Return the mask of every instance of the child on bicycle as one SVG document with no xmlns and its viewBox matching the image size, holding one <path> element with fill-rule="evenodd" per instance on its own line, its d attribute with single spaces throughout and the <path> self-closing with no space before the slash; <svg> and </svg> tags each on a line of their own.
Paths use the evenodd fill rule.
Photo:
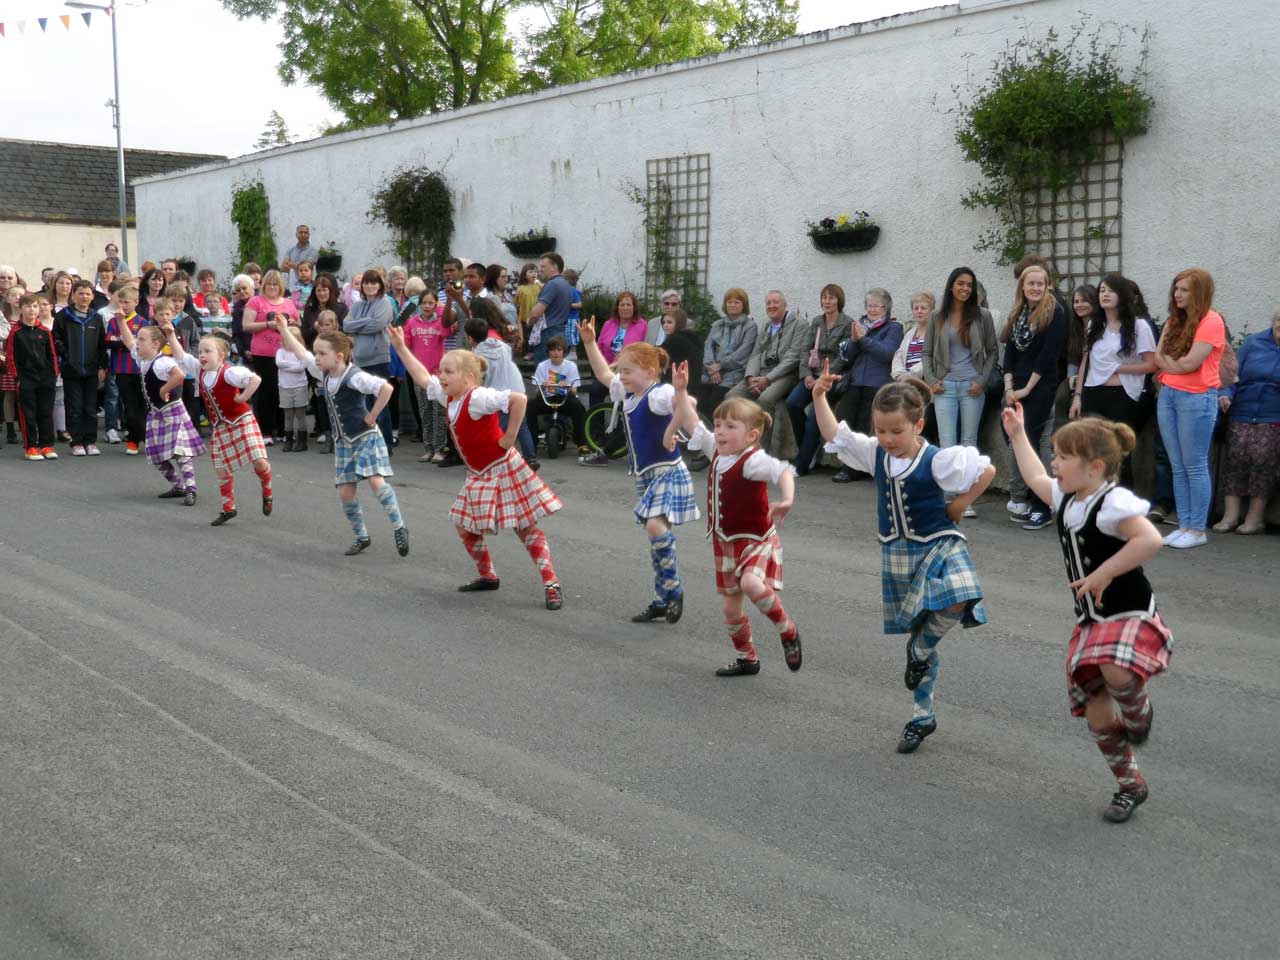
<svg viewBox="0 0 1280 960">
<path fill-rule="evenodd" d="M 568 418 L 573 426 L 573 435 L 578 445 L 579 454 L 587 454 L 591 452 L 586 442 L 585 421 L 586 411 L 577 395 L 581 381 L 578 367 L 574 361 L 566 359 L 566 342 L 562 336 L 552 336 L 547 345 L 548 359 L 539 363 L 533 376 L 534 383 L 541 388 L 531 399 L 528 409 L 528 418 L 532 423 L 535 433 L 540 432 L 540 418 L 548 415 L 553 411 L 543 397 L 564 398 L 558 409 L 562 418 Z"/>
</svg>

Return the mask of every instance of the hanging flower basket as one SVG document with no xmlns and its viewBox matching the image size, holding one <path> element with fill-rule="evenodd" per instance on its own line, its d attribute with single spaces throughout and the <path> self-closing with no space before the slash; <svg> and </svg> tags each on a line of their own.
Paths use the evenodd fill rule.
<svg viewBox="0 0 1280 960">
<path fill-rule="evenodd" d="M 317 273 L 332 273 L 336 274 L 341 268 L 343 260 L 342 254 L 337 253 L 321 254 L 317 257 L 316 264 L 316 269 Z"/>
<path fill-rule="evenodd" d="M 877 225 L 861 228 L 813 232 L 810 235 L 813 246 L 818 250 L 827 253 L 839 253 L 869 250 L 876 245 L 881 228 Z"/>
<path fill-rule="evenodd" d="M 544 235 L 531 236 L 507 237 L 502 240 L 513 256 L 524 258 L 537 257 L 543 253 L 555 251 L 556 247 L 556 237 Z"/>
<path fill-rule="evenodd" d="M 193 258 L 183 258 L 177 258 L 177 264 L 180 269 L 187 273 L 189 277 L 195 277 L 197 264 Z"/>
</svg>

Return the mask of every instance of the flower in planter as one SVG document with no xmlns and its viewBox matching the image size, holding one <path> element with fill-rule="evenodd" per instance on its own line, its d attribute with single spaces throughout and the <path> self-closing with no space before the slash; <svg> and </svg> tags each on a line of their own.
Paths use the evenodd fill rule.
<svg viewBox="0 0 1280 960">
<path fill-rule="evenodd" d="M 866 210 L 856 210 L 852 216 L 844 213 L 840 214 L 835 217 L 825 217 L 815 223 L 811 221 L 807 222 L 809 235 L 826 233 L 862 230 L 878 226 Z"/>
<path fill-rule="evenodd" d="M 319 246 L 318 255 L 326 257 L 340 256 L 341 252 L 334 241 L 329 240 Z"/>
</svg>

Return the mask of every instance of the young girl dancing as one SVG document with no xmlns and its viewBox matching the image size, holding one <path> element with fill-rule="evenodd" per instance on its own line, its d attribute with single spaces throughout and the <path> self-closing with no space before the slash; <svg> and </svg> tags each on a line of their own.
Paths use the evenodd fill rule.
<svg viewBox="0 0 1280 960">
<path fill-rule="evenodd" d="M 678 572 L 673 526 L 699 518 L 691 477 L 678 449 L 669 450 L 663 440 L 673 414 L 674 388 L 659 381 L 669 359 L 665 350 L 645 343 L 630 343 L 618 354 L 616 375 L 605 359 L 596 340 L 594 318 L 579 324 L 581 338 L 597 381 L 607 388 L 615 405 L 621 403 L 631 469 L 635 477 L 639 501 L 633 511 L 637 521 L 644 526 L 650 542 L 651 561 L 655 577 L 655 599 L 631 621 L 642 623 L 662 619 L 674 624 L 683 613 L 683 592 Z"/>
<path fill-rule="evenodd" d="M 395 489 L 384 479 L 393 475 L 384 439 L 376 419 L 390 400 L 393 390 L 390 382 L 365 372 L 349 362 L 353 345 L 351 339 L 342 332 L 321 333 L 316 337 L 314 354 L 306 350 L 296 330 L 282 314 L 274 321 L 283 346 L 307 364 L 308 371 L 320 381 L 320 394 L 327 405 L 333 437 L 335 480 L 345 514 L 353 530 L 354 541 L 344 554 L 353 557 L 368 548 L 371 542 L 357 495 L 359 481 L 366 480 L 390 520 L 398 554 L 405 557 L 409 551 L 409 533 L 402 517 Z M 371 407 L 366 402 L 367 395 L 375 398 Z"/>
<path fill-rule="evenodd" d="M 172 323 L 176 308 L 167 299 L 161 298 L 151 303 L 153 324 L 139 328 L 136 340 L 127 323 L 118 324 L 119 338 L 138 364 L 142 381 L 142 392 L 147 410 L 144 448 L 147 459 L 166 477 L 172 487 L 159 498 L 183 498 L 185 506 L 194 506 L 197 494 L 193 457 L 203 454 L 206 448 L 182 401 L 182 391 L 186 375 L 182 367 L 170 357 L 161 354 L 167 339 L 174 335 Z"/>
<path fill-rule="evenodd" d="M 451 350 L 441 358 L 438 378 L 432 375 L 407 346 L 403 329 L 396 327 L 388 329 L 392 344 L 415 384 L 426 391 L 429 400 L 445 406 L 454 444 L 467 467 L 467 478 L 450 511 L 450 519 L 477 566 L 478 578 L 457 588 L 462 592 L 497 590 L 500 585 L 483 534 L 503 529 L 514 529 L 541 574 L 547 610 L 561 609 L 564 595 L 555 574 L 546 538 L 536 521 L 560 509 L 562 504 L 513 447 L 523 419 L 527 400 L 524 393 L 480 387 L 485 371 L 485 358 L 465 350 Z M 509 416 L 505 431 L 498 420 L 500 412 Z"/>
<path fill-rule="evenodd" d="M 707 511 L 709 538 L 713 541 L 717 590 L 724 598 L 725 625 L 738 656 L 735 661 L 715 671 L 717 676 L 729 677 L 759 674 L 760 664 L 743 602 L 744 593 L 779 631 L 787 667 L 796 672 L 802 665 L 801 641 L 797 628 L 787 614 L 778 595 L 783 586 L 781 545 L 775 524 L 780 524 L 793 505 L 795 481 L 792 465 L 773 458 L 758 446 L 760 437 L 771 425 L 771 417 L 755 402 L 746 398 L 730 398 L 714 409 L 714 434 L 701 423 L 688 392 L 689 362 L 683 362 L 674 367 L 672 382 L 675 393 L 675 416 L 664 437 L 669 448 L 675 447 L 677 426 L 689 435 L 688 446 L 709 458 Z M 783 499 L 769 503 L 768 483 L 778 486 Z"/>
<path fill-rule="evenodd" d="M 1089 416 L 1069 423 L 1054 434 L 1054 480 L 1047 475 L 1025 432 L 1023 407 L 1017 404 L 1002 411 L 1003 421 L 1024 478 L 1036 496 L 1053 506 L 1073 597 L 1077 622 L 1068 647 L 1066 668 L 1072 715 L 1085 716 L 1094 740 L 1120 786 L 1103 815 L 1109 822 L 1124 823 L 1148 796 L 1148 787 L 1136 763 L 1133 748 L 1148 740 L 1153 710 L 1144 688 L 1148 680 L 1169 666 L 1171 636 L 1156 609 L 1154 594 L 1141 566 L 1161 549 L 1164 541 L 1146 517 L 1151 505 L 1115 482 L 1124 459 L 1135 448 L 1135 432 L 1127 425 Z"/>
<path fill-rule="evenodd" d="M 199 378 L 201 398 L 212 430 L 209 446 L 221 497 L 221 511 L 210 525 L 221 526 L 237 516 L 234 471 L 243 466 L 251 464 L 262 486 L 262 514 L 269 516 L 273 508 L 272 475 L 259 425 L 248 401 L 261 384 L 261 378 L 244 367 L 232 366 L 228 361 L 230 340 L 214 333 L 206 335 L 198 342 L 198 360 L 185 353 L 171 327 L 168 340 L 175 361 L 187 371 Z"/>
<path fill-rule="evenodd" d="M 872 423 L 877 437 L 855 433 L 835 418 L 826 396 L 838 378 L 825 368 L 812 393 L 816 416 L 827 449 L 850 468 L 875 475 L 882 560 L 882 592 L 884 631 L 890 634 L 909 633 L 904 683 L 914 694 L 913 717 L 905 726 L 896 750 L 911 754 L 937 728 L 933 701 L 939 669 L 938 643 L 958 622 L 969 628 L 986 622 L 981 589 L 963 537 L 957 526 L 963 514 L 992 481 L 996 468 L 973 447 L 957 446 L 939 449 L 921 438 L 931 393 L 925 382 L 913 377 L 883 385 L 872 401 Z"/>
</svg>

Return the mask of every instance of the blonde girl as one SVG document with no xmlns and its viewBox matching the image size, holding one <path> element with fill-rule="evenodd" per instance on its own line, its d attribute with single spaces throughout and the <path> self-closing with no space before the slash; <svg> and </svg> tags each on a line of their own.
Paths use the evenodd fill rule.
<svg viewBox="0 0 1280 960">
<path fill-rule="evenodd" d="M 354 533 L 354 541 L 344 554 L 352 557 L 369 548 L 371 541 L 357 495 L 359 481 L 366 480 L 389 519 L 399 556 L 408 556 L 410 535 L 402 516 L 395 490 L 385 478 L 393 476 L 385 440 L 375 421 L 392 396 L 391 384 L 350 364 L 352 341 L 342 332 L 321 333 L 316 337 L 314 353 L 307 351 L 298 336 L 297 328 L 281 315 L 275 322 L 281 343 L 297 357 L 305 361 L 308 371 L 320 381 L 320 392 L 327 405 L 333 433 L 335 480 L 344 513 Z"/>
<path fill-rule="evenodd" d="M 783 587 L 781 546 L 777 529 L 793 505 L 795 483 L 793 466 L 771 456 L 759 447 L 760 437 L 769 429 L 771 417 L 753 399 L 736 397 L 725 400 L 714 411 L 714 433 L 701 424 L 688 391 L 689 369 L 687 361 L 674 367 L 675 415 L 667 430 L 667 443 L 675 445 L 677 424 L 690 436 L 689 447 L 710 458 L 707 507 L 708 533 L 713 542 L 717 591 L 722 595 L 726 629 L 738 655 L 734 661 L 716 671 L 718 677 L 758 675 L 760 663 L 744 608 L 744 593 L 779 631 L 786 664 L 794 672 L 802 666 L 800 633 L 787 614 L 778 595 Z M 776 485 L 782 496 L 778 501 L 769 502 L 768 483 Z"/>
<path fill-rule="evenodd" d="M 537 520 L 561 509 L 561 502 L 513 448 L 524 417 L 527 400 L 522 392 L 487 388 L 481 385 L 487 365 L 483 357 L 469 351 L 453 350 L 443 354 L 438 376 L 433 376 L 408 347 L 402 327 L 389 329 L 391 343 L 415 384 L 426 392 L 430 401 L 444 405 L 455 447 L 467 467 L 467 477 L 450 510 L 450 519 L 477 567 L 477 578 L 457 588 L 462 592 L 493 591 L 501 586 L 485 541 L 485 534 L 503 529 L 514 529 L 538 569 L 543 583 L 545 607 L 556 611 L 563 605 L 563 593 L 554 570 L 546 538 Z M 499 414 L 507 414 L 506 428 L 501 425 Z"/>
<path fill-rule="evenodd" d="M 1116 483 L 1122 461 L 1135 448 L 1135 434 L 1128 425 L 1090 416 L 1071 422 L 1054 435 L 1053 479 L 1046 472 L 1024 429 L 1025 411 L 1017 404 L 1003 411 L 1003 422 L 1028 485 L 1057 511 L 1056 522 L 1077 616 L 1065 663 L 1072 715 L 1085 717 L 1090 730 L 1119 787 L 1102 815 L 1110 822 L 1126 822 L 1150 793 L 1134 757 L 1133 748 L 1147 741 L 1152 723 L 1152 710 L 1145 684 L 1169 665 L 1171 636 L 1157 611 L 1155 597 L 1142 565 L 1163 547 L 1159 532 L 1146 517 L 1151 505 Z"/>
<path fill-rule="evenodd" d="M 986 488 L 996 472 L 988 457 L 968 446 L 935 447 L 921 437 L 932 392 L 923 381 L 912 377 L 882 386 L 873 398 L 871 416 L 875 437 L 858 434 L 837 421 L 826 397 L 837 378 L 825 370 L 814 390 L 814 403 L 827 450 L 851 468 L 873 474 L 876 482 L 882 562 L 882 595 L 884 630 L 887 634 L 908 634 L 904 683 L 914 694 L 913 716 L 904 728 L 896 750 L 911 754 L 937 727 L 933 702 L 939 667 L 937 648 L 946 633 L 959 623 L 971 628 L 987 621 L 982 606 L 983 593 L 958 524 L 965 511 Z"/>
<path fill-rule="evenodd" d="M 637 522 L 643 525 L 649 538 L 651 561 L 654 572 L 654 600 L 631 620 L 642 623 L 663 619 L 672 624 L 679 620 L 683 611 L 683 592 L 678 570 L 673 526 L 698 519 L 699 514 L 689 472 L 677 448 L 668 448 L 664 439 L 674 411 L 675 390 L 670 384 L 661 384 L 661 376 L 669 361 L 666 351 L 646 343 L 629 344 L 619 353 L 616 374 L 606 361 L 596 340 L 595 317 L 579 324 L 580 337 L 597 380 L 609 390 L 609 396 L 620 408 L 627 438 L 629 458 L 639 500 L 633 511 Z"/>
</svg>

